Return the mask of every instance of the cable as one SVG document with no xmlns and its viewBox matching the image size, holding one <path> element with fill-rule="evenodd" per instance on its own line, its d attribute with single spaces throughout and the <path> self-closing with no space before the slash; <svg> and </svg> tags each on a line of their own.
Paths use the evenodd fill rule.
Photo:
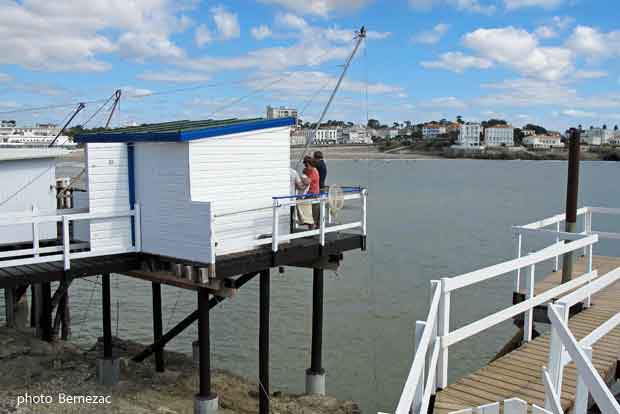
<svg viewBox="0 0 620 414">
<path fill-rule="evenodd" d="M 85 122 L 81 124 L 82 126 L 83 127 L 84 127 L 101 111 L 110 101 L 114 96 L 114 94 L 113 94 L 95 111 L 94 112 Z"/>
</svg>

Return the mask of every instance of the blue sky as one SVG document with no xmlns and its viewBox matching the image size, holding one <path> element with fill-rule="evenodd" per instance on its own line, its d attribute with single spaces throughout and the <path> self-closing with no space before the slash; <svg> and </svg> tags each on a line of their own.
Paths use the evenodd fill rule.
<svg viewBox="0 0 620 414">
<path fill-rule="evenodd" d="M 120 113 L 114 120 L 116 124 L 184 119 L 263 116 L 266 104 L 295 106 L 303 111 L 303 120 L 316 120 L 353 45 L 354 31 L 364 24 L 369 33 L 327 118 L 364 122 L 367 116 L 387 122 L 410 120 L 416 122 L 462 115 L 467 121 L 501 117 L 518 126 L 531 122 L 562 130 L 572 125 L 620 124 L 620 20 L 615 0 L 233 0 L 91 0 L 87 2 L 34 0 L 14 1 L 0 0 L 0 117 L 25 123 L 62 121 L 74 102 L 106 99 L 117 87 L 123 90 Z M 92 102 L 75 121 L 84 122 L 100 105 Z M 62 105 L 54 108 L 23 112 L 23 108 Z M 102 125 L 104 111 L 88 125 Z"/>
</svg>

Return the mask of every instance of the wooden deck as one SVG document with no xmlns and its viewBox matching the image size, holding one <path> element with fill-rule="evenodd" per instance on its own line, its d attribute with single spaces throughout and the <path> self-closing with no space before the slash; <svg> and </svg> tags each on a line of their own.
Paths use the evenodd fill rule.
<svg viewBox="0 0 620 414">
<path fill-rule="evenodd" d="M 444 389 L 438 392 L 435 402 L 435 414 L 446 414 L 453 411 L 499 401 L 514 397 L 521 398 L 529 403 L 544 406 L 544 388 L 542 380 L 542 367 L 547 365 L 550 335 L 541 336 L 471 374 L 458 380 Z M 569 326 L 578 341 L 604 322 L 620 311 L 620 281 L 593 296 L 592 306 L 569 319 Z M 616 328 L 593 346 L 593 363 L 603 378 L 611 384 L 617 377 L 617 368 L 620 357 L 620 328 Z M 565 412 L 574 404 L 576 382 L 575 364 L 571 363 L 565 368 L 561 403 Z M 601 276 L 620 266 L 620 257 L 594 257 L 593 266 Z M 558 285 L 561 275 L 561 271 L 551 274 L 538 283 L 535 290 L 537 294 Z M 580 258 L 574 267 L 575 275 L 583 273 L 586 265 L 584 258 Z"/>
</svg>

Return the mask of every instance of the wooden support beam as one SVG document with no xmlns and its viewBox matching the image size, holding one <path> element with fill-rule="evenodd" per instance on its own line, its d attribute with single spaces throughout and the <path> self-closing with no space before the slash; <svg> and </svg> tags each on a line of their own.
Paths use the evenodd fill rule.
<svg viewBox="0 0 620 414">
<path fill-rule="evenodd" d="M 177 336 L 198 319 L 199 311 L 195 310 L 167 332 L 159 339 L 131 359 L 135 362 L 141 362 L 143 361 L 158 349 L 162 349 L 166 344 Z M 234 282 L 234 286 L 238 289 L 251 280 L 258 274 L 255 272 L 243 275 L 237 278 Z M 211 309 L 223 301 L 222 299 L 213 296 L 209 301 L 209 308 Z"/>
<path fill-rule="evenodd" d="M 269 365 L 269 340 L 270 284 L 270 270 L 267 269 L 260 272 L 259 299 L 259 391 L 259 414 L 269 414 L 270 408 Z"/>
<path fill-rule="evenodd" d="M 4 288 L 5 308 L 5 312 L 6 326 L 13 329 L 16 325 L 15 320 L 15 304 L 16 302 L 15 297 L 15 293 L 14 288 Z"/>
<path fill-rule="evenodd" d="M 71 327 L 70 304 L 70 299 L 69 290 L 67 286 L 67 289 L 61 300 L 60 305 L 62 309 L 62 318 L 61 339 L 65 341 L 69 340 L 71 337 Z"/>
<path fill-rule="evenodd" d="M 103 333 L 103 339 L 104 345 L 103 356 L 106 360 L 112 358 L 112 338 L 111 315 L 111 299 L 110 278 L 110 274 L 102 274 L 102 311 Z"/>
<path fill-rule="evenodd" d="M 162 309 L 162 305 L 161 284 L 154 282 L 152 284 L 153 321 L 154 342 L 158 341 L 162 338 L 163 334 Z M 156 372 L 164 372 L 164 346 L 155 351 L 155 360 Z"/>
</svg>

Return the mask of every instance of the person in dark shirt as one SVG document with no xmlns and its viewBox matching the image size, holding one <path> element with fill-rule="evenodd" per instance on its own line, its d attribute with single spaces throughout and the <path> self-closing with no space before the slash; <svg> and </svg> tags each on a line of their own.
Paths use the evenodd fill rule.
<svg viewBox="0 0 620 414">
<path fill-rule="evenodd" d="M 321 191 L 325 191 L 326 187 L 325 182 L 327 175 L 327 166 L 324 160 L 323 155 L 321 151 L 315 151 L 313 155 L 315 162 L 319 175 L 319 186 Z"/>
</svg>

